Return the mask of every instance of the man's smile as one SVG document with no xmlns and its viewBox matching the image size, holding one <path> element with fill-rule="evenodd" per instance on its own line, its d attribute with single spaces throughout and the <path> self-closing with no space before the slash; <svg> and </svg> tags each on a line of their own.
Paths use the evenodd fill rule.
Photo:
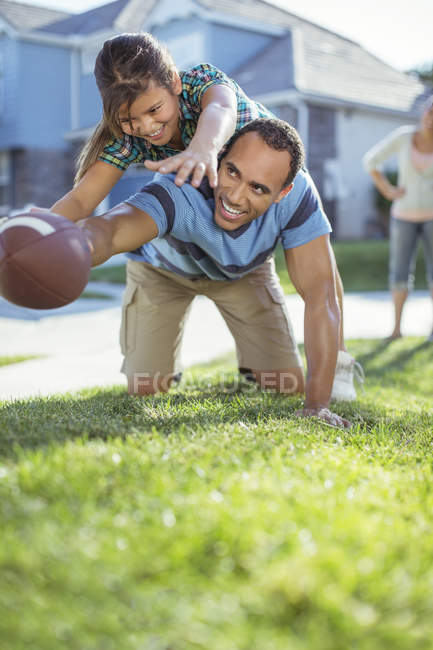
<svg viewBox="0 0 433 650">
<path fill-rule="evenodd" d="M 229 204 L 220 196 L 220 212 L 226 219 L 233 220 L 239 219 L 239 218 L 247 213 L 246 211 L 238 210 L 229 206 Z"/>
</svg>

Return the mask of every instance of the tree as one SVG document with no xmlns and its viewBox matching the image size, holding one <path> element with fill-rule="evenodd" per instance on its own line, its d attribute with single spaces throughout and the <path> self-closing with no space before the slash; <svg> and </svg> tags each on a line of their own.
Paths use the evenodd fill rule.
<svg viewBox="0 0 433 650">
<path fill-rule="evenodd" d="M 409 73 L 418 77 L 420 81 L 433 85 L 433 61 L 427 62 L 423 64 L 408 71 Z"/>
</svg>

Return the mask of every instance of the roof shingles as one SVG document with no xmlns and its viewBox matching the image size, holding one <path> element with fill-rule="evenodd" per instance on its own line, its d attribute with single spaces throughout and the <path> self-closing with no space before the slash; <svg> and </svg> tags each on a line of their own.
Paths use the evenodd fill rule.
<svg viewBox="0 0 433 650">
<path fill-rule="evenodd" d="M 15 29 L 22 30 L 32 30 L 67 17 L 71 14 L 68 13 L 18 2 L 13 2 L 9 0 L 0 0 L 0 16 Z"/>
<path fill-rule="evenodd" d="M 375 57 L 353 41 L 280 8 L 265 0 L 192 0 L 202 9 L 255 22 L 277 26 L 286 30 L 286 35 L 274 39 L 271 44 L 232 74 L 250 95 L 261 95 L 295 88 L 305 95 L 323 97 L 399 111 L 410 111 L 425 91 L 425 86 L 412 77 L 394 69 Z M 81 14 L 70 15 L 6 0 L 0 0 L 0 14 L 13 25 L 21 29 L 37 29 L 44 32 L 66 35 L 84 35 L 101 30 L 124 31 L 135 31 L 146 23 L 157 0 L 116 0 Z"/>
<path fill-rule="evenodd" d="M 393 68 L 368 52 L 358 44 L 327 29 L 279 9 L 269 7 L 267 3 L 261 0 L 246 0 L 238 5 L 230 0 L 197 0 L 202 4 L 214 5 L 220 9 L 224 6 L 234 13 L 236 5 L 251 17 L 254 4 L 256 17 L 264 19 L 266 6 L 270 8 L 269 17 L 292 33 L 297 32 L 295 65 L 302 65 L 302 73 L 296 85 L 297 90 L 310 96 L 316 96 L 346 102 L 404 112 L 413 111 L 426 91 L 425 86 L 416 79 Z M 291 87 L 287 83 L 287 60 L 293 57 L 290 38 L 277 38 L 259 55 L 231 74 L 242 84 L 242 77 L 248 80 L 245 89 L 251 96 L 264 95 L 268 92 L 284 91 Z M 274 82 L 271 89 L 268 77 L 272 77 Z"/>
<path fill-rule="evenodd" d="M 62 35 L 85 35 L 105 29 L 111 29 L 118 15 L 125 9 L 125 6 L 129 4 L 130 0 L 116 0 L 114 1 L 82 13 L 71 15 L 63 20 L 57 21 L 47 26 L 41 28 L 40 31 Z"/>
</svg>

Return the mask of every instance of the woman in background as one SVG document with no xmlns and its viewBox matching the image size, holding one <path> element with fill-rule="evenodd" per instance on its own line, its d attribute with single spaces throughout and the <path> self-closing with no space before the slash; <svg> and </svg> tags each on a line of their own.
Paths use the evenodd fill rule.
<svg viewBox="0 0 433 650">
<path fill-rule="evenodd" d="M 392 202 L 390 229 L 390 254 L 389 277 L 394 307 L 395 320 L 394 327 L 389 339 L 401 338 L 401 321 L 404 304 L 413 285 L 417 251 L 419 240 L 423 243 L 425 257 L 427 282 L 433 299 L 433 95 L 425 103 L 420 121 L 417 126 L 404 126 L 395 130 L 366 153 L 363 159 L 365 168 L 370 174 L 376 187 L 383 196 Z M 391 184 L 382 172 L 382 164 L 393 155 L 398 156 L 398 186 Z M 433 342 L 433 325 L 428 340 Z"/>
</svg>

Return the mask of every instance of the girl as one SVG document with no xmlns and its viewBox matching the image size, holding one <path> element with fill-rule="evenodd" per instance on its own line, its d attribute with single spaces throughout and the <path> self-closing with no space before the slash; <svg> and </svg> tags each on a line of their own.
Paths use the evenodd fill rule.
<svg viewBox="0 0 433 650">
<path fill-rule="evenodd" d="M 76 221 L 91 215 L 96 207 L 108 194 L 130 164 L 144 162 L 148 169 L 162 173 L 177 172 L 175 183 L 181 186 L 190 176 L 193 186 L 199 186 L 204 176 L 208 176 L 211 187 L 215 187 L 217 174 L 217 155 L 231 135 L 249 121 L 258 117 L 273 117 L 272 113 L 246 96 L 236 83 L 219 70 L 208 64 L 198 65 L 185 72 L 178 72 L 168 51 L 148 33 L 118 35 L 106 41 L 96 59 L 95 75 L 103 106 L 103 117 L 79 158 L 74 188 L 52 206 L 52 210 Z"/>
</svg>

